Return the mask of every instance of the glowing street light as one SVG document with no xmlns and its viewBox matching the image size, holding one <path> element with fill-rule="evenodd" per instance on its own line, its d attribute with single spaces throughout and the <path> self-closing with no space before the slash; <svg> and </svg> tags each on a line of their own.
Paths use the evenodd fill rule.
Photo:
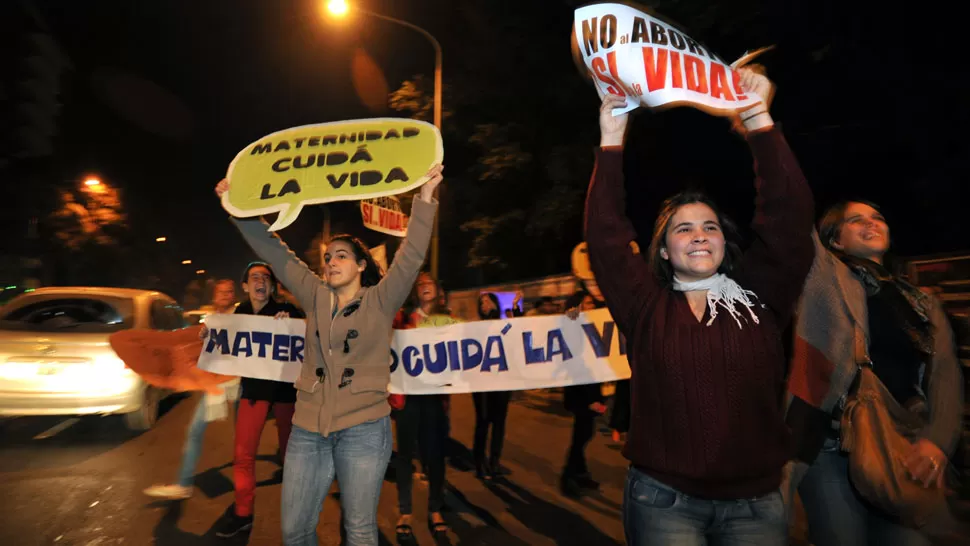
<svg viewBox="0 0 970 546">
<path fill-rule="evenodd" d="M 158 237 L 154 240 L 159 243 L 166 242 L 167 240 L 167 238 L 163 236 L 162 237 Z"/>
<path fill-rule="evenodd" d="M 91 187 L 100 186 L 102 183 L 99 178 L 93 176 L 89 176 L 83 182 L 85 186 Z"/>
<path fill-rule="evenodd" d="M 330 0 L 327 5 L 327 10 L 333 15 L 338 17 L 342 17 L 346 15 L 349 10 L 349 6 L 345 0 Z"/>
<path fill-rule="evenodd" d="M 200 275 L 205 274 L 205 270 L 204 269 L 200 269 L 196 271 L 196 274 Z"/>
<path fill-rule="evenodd" d="M 181 261 L 182 265 L 191 265 L 192 263 L 192 261 L 188 259 Z"/>
<path fill-rule="evenodd" d="M 441 131 L 442 109 L 442 52 L 440 44 L 434 36 L 424 29 L 412 23 L 355 6 L 355 12 L 373 17 L 414 30 L 428 40 L 434 49 L 435 57 L 433 116 L 433 123 L 437 129 Z M 430 262 L 431 274 L 434 279 L 438 279 L 439 259 L 439 215 L 435 215 L 430 246 L 431 250 Z M 338 18 L 344 17 L 349 11 L 347 0 L 328 0 L 327 11 L 332 15 Z M 434 191 L 440 202 L 441 185 Z"/>
</svg>

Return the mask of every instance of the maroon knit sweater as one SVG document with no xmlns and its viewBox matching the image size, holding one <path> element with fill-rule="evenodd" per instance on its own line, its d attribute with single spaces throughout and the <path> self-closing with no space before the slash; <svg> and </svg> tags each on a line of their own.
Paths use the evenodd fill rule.
<svg viewBox="0 0 970 546">
<path fill-rule="evenodd" d="M 630 244 L 637 236 L 626 214 L 621 149 L 599 150 L 586 205 L 586 238 L 593 270 L 616 324 L 626 337 L 631 368 L 631 423 L 624 455 L 639 469 L 690 496 L 711 499 L 734 499 L 760 496 L 779 488 L 782 469 L 788 458 L 789 433 L 784 421 L 785 363 L 781 338 L 812 262 L 813 199 L 799 166 L 779 129 L 775 128 L 749 135 L 748 141 L 755 158 L 757 200 L 753 226 L 755 238 L 731 276 L 744 288 L 755 292 L 759 325 L 742 309 L 742 329 L 727 312 L 721 312 L 711 326 L 706 326 L 710 310 L 701 322 L 695 318 L 683 293 L 675 291 L 651 272 L 643 255 L 636 254 Z"/>
</svg>

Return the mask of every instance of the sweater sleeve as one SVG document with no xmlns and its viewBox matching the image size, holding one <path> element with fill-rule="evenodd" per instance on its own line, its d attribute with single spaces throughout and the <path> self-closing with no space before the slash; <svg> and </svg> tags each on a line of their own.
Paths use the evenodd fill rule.
<svg viewBox="0 0 970 546">
<path fill-rule="evenodd" d="M 649 299 L 660 287 L 659 280 L 653 275 L 635 243 L 637 234 L 625 211 L 625 193 L 622 169 L 622 149 L 597 149 L 595 166 L 587 197 L 585 216 L 585 237 L 588 247 L 591 266 L 598 285 L 606 300 L 608 308 L 622 330 L 629 334 L 639 314 Z"/>
<path fill-rule="evenodd" d="M 293 294 L 303 309 L 312 309 L 315 290 L 323 281 L 302 261 L 288 247 L 275 233 L 268 231 L 268 225 L 264 220 L 231 218 L 231 220 L 248 244 L 260 258 L 270 264 L 274 273 L 288 290 Z"/>
<path fill-rule="evenodd" d="M 931 310 L 931 317 L 934 328 L 935 352 L 929 371 L 929 377 L 927 383 L 927 396 L 930 413 L 927 425 L 923 431 L 922 436 L 937 445 L 948 457 L 952 455 L 961 433 L 961 426 L 964 403 L 963 380 L 961 366 L 957 357 L 954 337 L 944 310 L 938 301 L 934 300 Z"/>
<path fill-rule="evenodd" d="M 415 281 L 426 256 L 432 232 L 437 203 L 430 203 L 415 196 L 412 206 L 412 214 L 408 226 L 407 234 L 403 244 L 395 255 L 393 262 L 387 273 L 375 288 L 379 306 L 384 314 L 390 319 L 395 315 L 407 298 Z"/>
<path fill-rule="evenodd" d="M 743 287 L 754 291 L 762 302 L 772 309 L 782 324 L 787 323 L 792 314 L 806 277 L 812 265 L 815 249 L 812 236 L 814 207 L 813 197 L 799 165 L 779 128 L 752 133 L 748 139 L 755 161 L 757 198 L 752 228 L 754 239 L 742 259 L 737 275 Z"/>
</svg>

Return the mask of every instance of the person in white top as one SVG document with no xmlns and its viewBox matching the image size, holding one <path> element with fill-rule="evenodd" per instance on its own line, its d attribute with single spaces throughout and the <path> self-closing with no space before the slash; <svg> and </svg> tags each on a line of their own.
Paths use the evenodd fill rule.
<svg viewBox="0 0 970 546">
<path fill-rule="evenodd" d="M 209 422 L 227 417 L 226 401 L 237 401 L 239 392 L 239 378 L 220 385 L 224 394 L 218 395 L 204 393 L 200 398 L 196 409 L 188 428 L 177 482 L 173 484 L 158 484 L 145 489 L 144 493 L 148 496 L 170 500 L 183 500 L 192 496 L 194 478 L 198 461 L 201 451 L 205 431 Z M 212 305 L 216 314 L 230 314 L 234 311 L 235 295 L 235 282 L 230 279 L 221 279 L 215 283 L 212 299 Z"/>
</svg>

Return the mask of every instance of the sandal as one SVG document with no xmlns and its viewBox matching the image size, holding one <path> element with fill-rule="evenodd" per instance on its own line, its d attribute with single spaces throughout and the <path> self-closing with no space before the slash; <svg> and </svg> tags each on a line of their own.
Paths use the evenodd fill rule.
<svg viewBox="0 0 970 546">
<path fill-rule="evenodd" d="M 428 525 L 429 529 L 436 544 L 448 544 L 448 535 L 449 527 L 447 523 L 443 521 L 435 523 L 429 516 Z"/>
<path fill-rule="evenodd" d="M 396 526 L 396 540 L 399 545 L 408 544 L 415 544 L 412 526 L 408 524 L 401 524 Z"/>
</svg>

